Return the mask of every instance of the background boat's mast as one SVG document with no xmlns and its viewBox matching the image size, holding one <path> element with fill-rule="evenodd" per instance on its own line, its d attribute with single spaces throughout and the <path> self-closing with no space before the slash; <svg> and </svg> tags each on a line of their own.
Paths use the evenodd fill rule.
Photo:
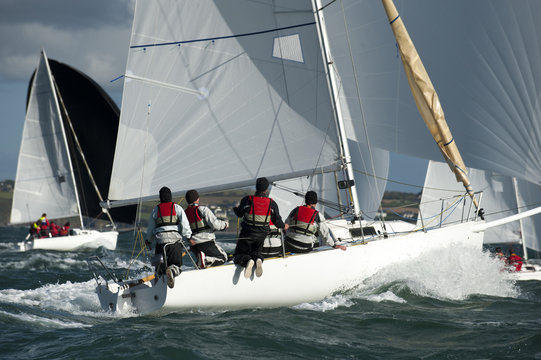
<svg viewBox="0 0 541 360">
<path fill-rule="evenodd" d="M 329 89 L 331 96 L 331 101 L 334 109 L 336 121 L 338 129 L 338 135 L 340 143 L 342 159 L 342 163 L 345 169 L 346 183 L 349 188 L 351 197 L 350 204 L 354 217 L 359 219 L 360 211 L 356 188 L 354 182 L 354 176 L 346 133 L 342 115 L 341 107 L 338 95 L 338 82 L 335 75 L 334 66 L 329 48 L 325 45 L 329 42 L 324 22 L 321 0 L 312 0 L 313 8 L 319 36 L 323 59 L 325 63 L 325 68 L 327 76 Z"/>
<path fill-rule="evenodd" d="M 71 175 L 73 182 L 78 211 L 82 230 L 84 226 L 77 187 L 75 180 L 75 176 L 71 159 L 69 152 L 69 148 L 66 135 L 65 130 L 62 119 L 60 119 L 60 126 L 62 131 L 62 135 L 66 148 L 68 161 Z M 58 114 L 62 114 L 60 108 L 55 85 L 51 70 L 50 69 L 48 60 L 44 51 L 42 49 L 42 56 L 44 57 L 48 76 L 50 82 L 50 86 L 53 93 L 54 98 L 56 107 Z"/>
<path fill-rule="evenodd" d="M 519 221 L 520 237 L 520 239 L 523 251 L 523 256 L 524 260 L 528 261 L 527 249 L 524 237 L 524 230 L 523 221 L 521 218 Z M 516 177 L 513 177 L 512 180 L 513 180 L 513 184 L 515 195 L 516 202 L 517 206 L 517 212 L 520 213 L 521 204 L 518 189 L 518 183 Z"/>
</svg>

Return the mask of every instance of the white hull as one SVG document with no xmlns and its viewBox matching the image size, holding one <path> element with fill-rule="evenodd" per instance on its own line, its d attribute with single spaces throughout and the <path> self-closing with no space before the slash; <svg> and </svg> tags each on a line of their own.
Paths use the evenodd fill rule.
<svg viewBox="0 0 541 360">
<path fill-rule="evenodd" d="M 18 244 L 21 251 L 26 251 L 34 249 L 65 251 L 70 251 L 82 248 L 94 248 L 103 247 L 110 250 L 115 250 L 118 236 L 118 231 L 101 232 L 94 230 L 88 230 L 74 229 L 75 235 L 26 240 Z"/>
<path fill-rule="evenodd" d="M 537 280 L 541 281 L 541 265 L 537 264 L 526 264 L 528 265 L 523 265 L 521 271 L 515 272 L 509 272 L 508 277 L 513 280 L 520 281 Z"/>
<path fill-rule="evenodd" d="M 336 249 L 320 250 L 309 253 L 265 260 L 263 265 L 264 271 L 263 276 L 258 278 L 253 275 L 248 279 L 244 278 L 243 268 L 231 263 L 209 269 L 185 271 L 175 279 L 174 289 L 168 289 L 165 277 L 140 283 L 128 282 L 98 284 L 97 291 L 102 307 L 107 310 L 134 311 L 141 314 L 145 314 L 159 310 L 166 311 L 205 309 L 209 310 L 288 306 L 308 302 L 319 301 L 341 289 L 351 288 L 385 267 L 414 259 L 432 250 L 458 247 L 475 251 L 482 251 L 483 232 L 473 232 L 474 222 L 434 230 L 427 233 L 419 232 L 382 238 L 363 244 L 359 242 L 348 247 L 347 251 Z"/>
</svg>

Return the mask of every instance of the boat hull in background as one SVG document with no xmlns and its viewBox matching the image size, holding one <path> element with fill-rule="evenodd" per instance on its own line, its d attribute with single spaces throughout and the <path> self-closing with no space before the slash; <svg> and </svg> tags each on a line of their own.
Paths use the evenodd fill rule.
<svg viewBox="0 0 541 360">
<path fill-rule="evenodd" d="M 115 250 L 118 237 L 118 231 L 109 231 L 103 232 L 92 230 L 73 229 L 75 235 L 44 238 L 28 240 L 18 243 L 20 251 L 37 250 L 37 249 L 44 250 L 69 251 L 85 248 L 93 249 L 96 248 L 103 247 L 109 250 Z"/>
</svg>

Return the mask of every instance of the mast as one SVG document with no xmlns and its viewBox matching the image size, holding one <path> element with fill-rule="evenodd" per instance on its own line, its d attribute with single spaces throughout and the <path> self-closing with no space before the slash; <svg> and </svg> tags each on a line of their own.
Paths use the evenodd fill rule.
<svg viewBox="0 0 541 360">
<path fill-rule="evenodd" d="M 523 251 L 523 256 L 524 260 L 528 261 L 527 249 L 524 237 L 524 230 L 522 217 L 519 221 L 520 235 L 520 239 Z M 520 207 L 521 207 L 519 195 L 518 190 L 518 182 L 515 176 L 512 178 L 513 182 L 513 186 L 515 194 L 516 201 L 517 207 L 517 211 L 520 215 Z"/>
<path fill-rule="evenodd" d="M 338 81 L 335 74 L 334 63 L 329 49 L 326 45 L 329 41 L 324 23 L 323 8 L 321 4 L 321 0 L 313 0 L 313 9 L 318 31 L 319 38 L 322 52 L 323 59 L 325 62 L 325 68 L 329 89 L 331 96 L 331 100 L 335 115 L 340 145 L 342 165 L 345 169 L 345 177 L 346 175 L 345 188 L 350 188 L 350 204 L 355 219 L 360 218 L 360 208 L 358 200 L 357 193 L 354 181 L 354 174 L 351 159 L 343 118 L 338 92 Z"/>
<path fill-rule="evenodd" d="M 84 226 L 80 204 L 78 191 L 77 186 L 75 181 L 75 177 L 74 173 L 73 166 L 69 152 L 69 148 L 65 131 L 64 126 L 62 120 L 60 120 L 60 125 L 62 132 L 62 136 L 66 148 L 69 167 L 74 187 L 75 195 L 81 226 L 84 230 Z M 51 70 L 50 69 L 47 57 L 44 50 L 42 50 L 42 54 L 45 60 L 46 67 L 48 76 L 55 101 L 56 111 L 57 109 L 58 114 L 61 114 L 59 103 L 55 86 Z"/>
</svg>

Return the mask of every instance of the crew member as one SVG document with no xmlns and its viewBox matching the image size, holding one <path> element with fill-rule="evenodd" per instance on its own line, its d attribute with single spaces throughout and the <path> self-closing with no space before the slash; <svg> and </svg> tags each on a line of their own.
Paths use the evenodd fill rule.
<svg viewBox="0 0 541 360">
<path fill-rule="evenodd" d="M 164 256 L 165 264 L 159 264 L 156 270 L 159 276 L 164 273 L 168 276 L 168 287 L 174 288 L 174 278 L 180 274 L 181 270 L 183 250 L 182 237 L 191 238 L 191 232 L 190 227 L 185 213 L 181 206 L 172 202 L 171 190 L 167 187 L 162 187 L 159 192 L 160 203 L 153 210 L 148 223 L 147 234 L 147 244 L 150 248 L 152 242 L 155 242 L 155 254 Z"/>
<path fill-rule="evenodd" d="M 40 229 L 39 234 L 40 232 L 40 238 L 49 237 L 49 222 L 47 218 L 46 213 L 43 213 L 41 217 L 39 218 L 38 222 Z"/>
<path fill-rule="evenodd" d="M 52 221 L 50 223 L 50 234 L 52 237 L 56 237 L 60 234 L 59 233 L 60 226 L 59 226 Z"/>
<path fill-rule="evenodd" d="M 70 226 L 70 222 L 66 222 L 60 229 L 59 231 L 59 235 L 62 236 L 68 236 L 69 234 Z"/>
<path fill-rule="evenodd" d="M 520 271 L 522 267 L 523 263 L 522 258 L 515 253 L 513 249 L 509 249 L 510 256 L 507 259 L 507 264 L 511 266 L 514 266 L 514 271 Z"/>
<path fill-rule="evenodd" d="M 271 221 L 278 228 L 283 228 L 287 229 L 287 225 L 283 223 L 282 218 L 280 217 L 278 205 L 268 195 L 269 181 L 264 177 L 256 179 L 256 191 L 254 196 L 246 196 L 242 198 L 239 205 L 233 209 L 236 215 L 242 219 L 241 225 L 241 229 L 234 253 L 234 263 L 245 267 L 244 276 L 248 279 L 251 275 L 254 263 L 256 267 L 256 276 L 260 277 L 263 272 L 262 264 L 263 260 L 262 252 L 263 242 L 270 230 L 269 226 Z"/>
<path fill-rule="evenodd" d="M 199 205 L 199 193 L 195 190 L 189 190 L 185 196 L 188 206 L 185 211 L 190 227 L 193 236 L 189 239 L 190 249 L 196 257 L 198 266 L 202 268 L 224 264 L 227 260 L 227 254 L 216 242 L 216 238 L 214 233 L 216 230 L 223 231 L 229 227 L 228 221 L 218 219 L 212 211 L 206 206 Z"/>
<path fill-rule="evenodd" d="M 308 191 L 305 195 L 305 205 L 297 207 L 291 211 L 286 221 L 289 226 L 285 239 L 285 247 L 287 252 L 298 253 L 306 253 L 312 251 L 313 247 L 318 245 L 318 236 L 321 236 L 329 246 L 343 250 L 347 249 L 345 246 L 336 244 L 330 235 L 329 229 L 320 213 L 315 208 L 317 201 L 317 194 L 313 191 Z"/>
</svg>

